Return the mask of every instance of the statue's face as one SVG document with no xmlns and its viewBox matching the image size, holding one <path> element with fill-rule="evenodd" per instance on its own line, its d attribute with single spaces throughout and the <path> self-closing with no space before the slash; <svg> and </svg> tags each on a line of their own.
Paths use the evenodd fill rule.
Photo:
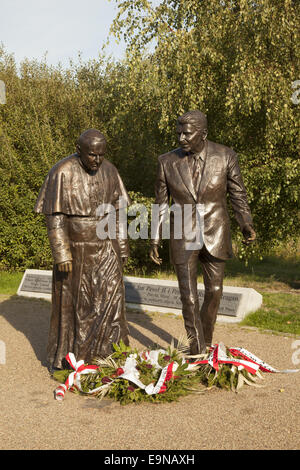
<svg viewBox="0 0 300 470">
<path fill-rule="evenodd" d="M 201 150 L 203 146 L 203 141 L 205 140 L 207 133 L 206 129 L 202 128 L 197 130 L 192 124 L 188 123 L 182 124 L 177 124 L 177 134 L 180 147 L 185 151 L 183 152 L 188 152 L 195 153 Z"/>
<path fill-rule="evenodd" d="M 80 146 L 77 146 L 77 151 L 85 168 L 91 171 L 97 171 L 100 166 L 106 151 L 106 142 L 102 140 L 98 140 L 94 139 L 96 140 L 91 140 L 86 142 Z"/>
</svg>

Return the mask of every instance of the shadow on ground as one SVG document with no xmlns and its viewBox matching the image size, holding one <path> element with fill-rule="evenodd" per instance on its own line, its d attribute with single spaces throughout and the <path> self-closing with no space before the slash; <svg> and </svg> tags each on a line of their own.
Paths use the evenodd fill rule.
<svg viewBox="0 0 300 470">
<path fill-rule="evenodd" d="M 164 349 L 165 346 L 157 342 L 154 344 L 152 339 L 147 336 L 147 330 L 153 334 L 161 340 L 170 345 L 173 339 L 175 348 L 178 344 L 178 341 L 165 330 L 156 325 L 153 321 L 153 317 L 148 314 L 143 312 L 127 311 L 127 317 L 129 325 L 130 336 L 139 342 L 139 343 L 147 348 L 151 348 L 152 347 Z M 142 327 L 143 329 L 143 333 L 137 328 Z"/>
<path fill-rule="evenodd" d="M 46 357 L 46 351 L 51 311 L 51 303 L 47 301 L 39 299 L 29 298 L 14 295 L 1 301 L 0 295 L 0 315 L 10 323 L 16 331 L 19 331 L 25 335 L 31 345 L 38 360 L 43 366 L 47 366 Z M 172 342 L 172 337 L 168 332 L 154 324 L 151 315 L 141 312 L 136 312 L 128 311 L 127 314 L 129 325 L 130 336 L 147 348 L 153 346 L 153 340 L 151 340 L 151 333 L 168 344 Z M 155 346 L 163 348 L 163 346 L 156 343 Z M 143 332 L 138 329 L 142 326 Z M 149 336 L 146 334 L 149 330 Z"/>
<path fill-rule="evenodd" d="M 13 327 L 17 331 L 21 332 L 25 335 L 32 347 L 38 360 L 46 367 L 46 349 L 50 317 L 50 312 L 51 306 L 49 302 L 39 299 L 25 298 L 14 295 L 4 300 L 0 303 L 0 315 L 6 319 Z"/>
</svg>

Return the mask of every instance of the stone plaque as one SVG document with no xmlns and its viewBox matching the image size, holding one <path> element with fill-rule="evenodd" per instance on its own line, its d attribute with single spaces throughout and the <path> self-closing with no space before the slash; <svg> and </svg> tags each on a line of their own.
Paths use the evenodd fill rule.
<svg viewBox="0 0 300 470">
<path fill-rule="evenodd" d="M 126 303 L 128 308 L 132 308 L 145 311 L 158 311 L 164 313 L 169 313 L 181 314 L 182 305 L 177 281 L 173 281 L 125 276 L 124 279 Z M 222 321 L 231 322 L 238 322 L 247 314 L 260 308 L 262 301 L 262 296 L 253 289 L 247 288 L 224 286 L 217 319 Z M 52 282 L 52 271 L 34 270 L 25 270 L 24 275 L 18 290 L 17 294 L 22 296 L 35 297 L 51 300 Z M 198 290 L 200 305 L 202 305 L 204 298 L 204 286 L 198 283 Z"/>
<path fill-rule="evenodd" d="M 20 291 L 37 292 L 51 294 L 52 290 L 52 277 L 38 274 L 27 274 L 21 287 Z"/>
<path fill-rule="evenodd" d="M 178 287 L 166 286 L 162 286 L 155 284 L 143 284 L 136 281 L 129 280 L 125 281 L 125 290 L 126 302 L 133 303 L 157 306 L 177 308 L 180 309 L 182 304 L 181 303 L 179 291 Z"/>
<path fill-rule="evenodd" d="M 125 278 L 125 284 L 126 302 L 132 304 L 139 304 L 178 309 L 182 309 L 182 304 L 180 298 L 180 294 L 178 286 L 160 284 L 166 282 L 164 281 L 151 280 L 151 283 L 142 283 L 140 279 L 136 280 Z M 233 294 L 224 292 L 222 296 L 218 313 L 224 315 L 236 316 L 238 311 L 239 304 L 241 300 L 242 294 L 240 293 Z M 204 286 L 200 285 L 198 289 L 199 301 L 201 306 L 204 300 Z"/>
<path fill-rule="evenodd" d="M 162 280 L 131 277 L 124 277 L 126 301 L 128 307 L 148 311 L 158 311 L 164 313 L 169 313 L 181 314 L 182 305 L 177 281 Z M 256 310 L 262 306 L 262 296 L 252 288 L 246 288 L 231 286 L 224 286 L 223 293 L 219 307 L 217 321 L 232 322 L 238 322 L 242 319 L 249 313 Z M 204 298 L 204 284 L 198 284 L 198 290 L 200 305 L 202 305 Z"/>
<path fill-rule="evenodd" d="M 42 298 L 49 300 L 51 300 L 52 284 L 52 271 L 48 270 L 33 270 L 29 269 L 25 271 L 25 272 L 19 287 L 17 294 L 23 296 Z"/>
</svg>

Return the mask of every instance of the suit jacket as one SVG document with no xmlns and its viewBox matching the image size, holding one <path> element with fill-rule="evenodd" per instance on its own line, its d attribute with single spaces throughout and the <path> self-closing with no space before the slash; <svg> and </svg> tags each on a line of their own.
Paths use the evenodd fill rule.
<svg viewBox="0 0 300 470">
<path fill-rule="evenodd" d="M 241 229 L 247 224 L 252 225 L 252 219 L 236 153 L 228 147 L 206 140 L 205 147 L 203 169 L 200 184 L 198 188 L 193 187 L 191 171 L 187 155 L 179 148 L 160 156 L 158 160 L 158 170 L 155 188 L 156 204 L 163 205 L 175 204 L 183 208 L 185 204 L 189 204 L 194 208 L 199 204 L 203 204 L 204 222 L 204 231 L 203 236 L 205 245 L 210 254 L 217 258 L 225 260 L 232 257 L 232 247 L 230 231 L 230 221 L 227 209 L 227 193 L 229 195 L 234 214 Z M 170 225 L 170 255 L 174 264 L 179 264 L 187 261 L 192 251 L 186 249 L 186 240 L 184 229 L 182 239 L 175 239 L 174 234 L 174 217 L 171 212 Z"/>
</svg>

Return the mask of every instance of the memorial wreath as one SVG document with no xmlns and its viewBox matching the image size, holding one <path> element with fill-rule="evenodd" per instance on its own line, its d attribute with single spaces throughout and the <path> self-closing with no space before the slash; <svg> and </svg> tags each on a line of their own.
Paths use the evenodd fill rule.
<svg viewBox="0 0 300 470">
<path fill-rule="evenodd" d="M 55 389 L 55 396 L 56 400 L 62 400 L 67 390 L 82 394 L 91 395 L 101 399 L 106 396 L 123 404 L 145 402 L 169 402 L 177 400 L 182 396 L 192 393 L 202 393 L 212 388 L 217 387 L 238 392 L 244 384 L 260 387 L 257 381 L 262 378 L 261 372 L 295 372 L 295 370 L 278 371 L 248 351 L 242 348 L 228 348 L 222 343 L 216 344 L 210 348 L 206 354 L 190 357 L 185 354 L 186 346 L 180 345 L 175 349 L 173 342 L 166 350 L 162 349 L 147 350 L 140 352 L 127 346 L 121 341 L 119 345 L 114 344 L 114 353 L 105 359 L 96 360 L 95 364 L 87 365 L 82 361 L 77 362 L 73 353 L 69 353 L 66 357 L 70 369 L 55 371 L 52 376 L 61 384 Z"/>
</svg>

